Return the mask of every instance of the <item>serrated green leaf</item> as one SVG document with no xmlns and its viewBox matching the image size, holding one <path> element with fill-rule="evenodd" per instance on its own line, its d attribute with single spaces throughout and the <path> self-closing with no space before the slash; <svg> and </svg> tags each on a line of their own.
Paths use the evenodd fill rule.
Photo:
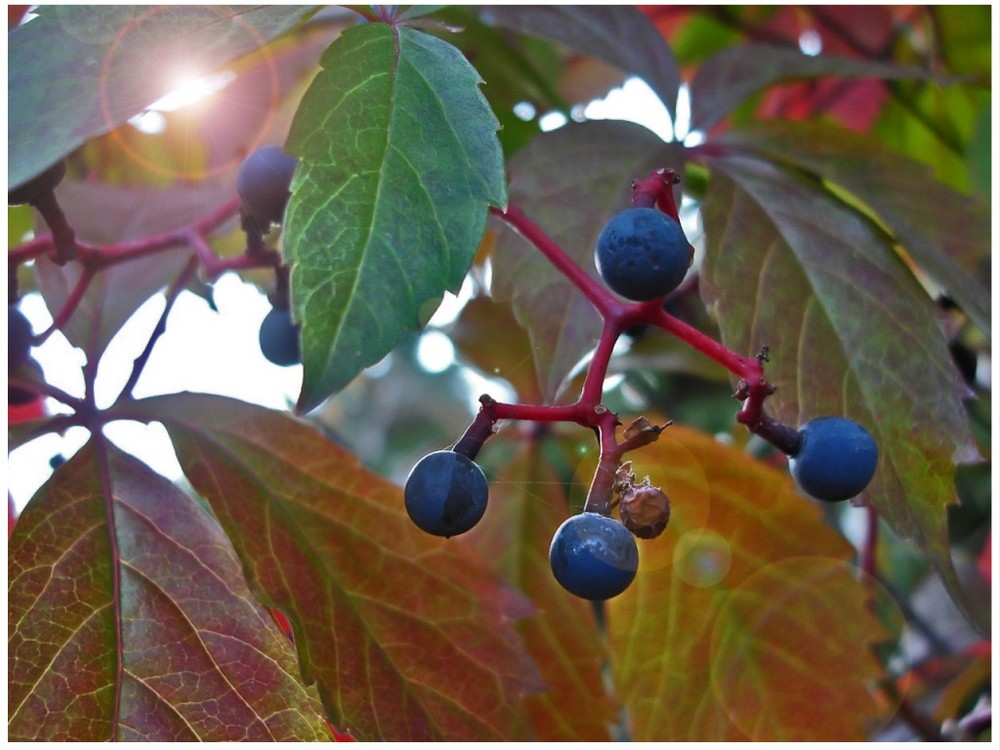
<svg viewBox="0 0 1000 750">
<path fill-rule="evenodd" d="M 217 523 L 178 488 L 99 436 L 61 467 L 25 508 L 14 529 L 8 553 L 9 579 L 8 728 L 11 739 L 59 741 L 162 741 L 315 740 L 329 737 L 318 700 L 306 692 L 297 677 L 294 653 L 268 613 L 256 602 L 246 585 L 237 557 Z"/>
<path fill-rule="evenodd" d="M 597 236 L 610 216 L 630 205 L 632 179 L 645 177 L 652 169 L 669 166 L 681 172 L 682 153 L 679 145 L 666 143 L 643 126 L 619 121 L 597 121 L 569 125 L 537 137 L 511 160 L 511 203 L 519 207 L 580 265 L 597 278 L 593 254 Z M 541 394 L 547 402 L 554 401 L 574 367 L 595 344 L 602 328 L 600 318 L 585 297 L 536 249 L 498 220 L 492 221 L 501 231 L 494 249 L 493 293 L 498 299 L 511 300 L 518 322 L 528 330 L 533 347 Z"/>
<path fill-rule="evenodd" d="M 281 609 L 292 623 L 304 677 L 315 681 L 332 722 L 360 740 L 510 740 L 524 738 L 523 697 L 539 688 L 537 672 L 514 630 L 513 621 L 532 610 L 527 601 L 492 575 L 478 557 L 461 545 L 423 533 L 412 524 L 403 507 L 402 490 L 363 468 L 356 457 L 326 439 L 318 430 L 288 415 L 225 398 L 188 394 L 143 400 L 128 407 L 132 417 L 160 420 L 168 430 L 187 478 L 209 503 L 236 548 L 252 586 L 268 605 Z"/>
<path fill-rule="evenodd" d="M 739 352 L 756 352 L 765 344 L 772 351 L 766 374 L 778 390 L 767 402 L 775 417 L 794 426 L 821 415 L 839 415 L 854 419 L 873 432 L 881 454 L 877 474 L 864 494 L 900 537 L 917 543 L 940 568 L 958 602 L 962 593 L 949 559 L 946 508 L 955 500 L 954 465 L 978 460 L 962 400 L 969 394 L 952 362 L 932 313 L 932 303 L 884 237 L 872 223 L 815 185 L 760 158 L 736 156 L 711 159 L 713 174 L 704 205 L 707 249 L 702 278 L 703 297 L 718 316 L 724 344 Z"/>
<path fill-rule="evenodd" d="M 506 5 L 485 7 L 480 13 L 486 22 L 513 28 L 524 33 L 557 41 L 580 53 L 604 60 L 626 72 L 641 77 L 659 97 L 672 118 L 675 112 L 680 80 L 680 70 L 669 47 L 654 25 L 637 9 L 628 5 L 595 6 L 565 5 Z"/>
<path fill-rule="evenodd" d="M 607 624 L 616 692 L 625 704 L 631 738 L 639 741 L 749 741 L 863 740 L 877 723 L 893 717 L 871 691 L 883 672 L 871 649 L 886 636 L 869 608 L 873 595 L 847 562 L 854 550 L 823 520 L 818 506 L 796 493 L 791 478 L 702 433 L 674 424 L 656 442 L 628 455 L 638 476 L 646 475 L 671 498 L 671 520 L 661 537 L 639 541 L 640 565 L 636 579 L 624 593 L 607 602 Z"/>
<path fill-rule="evenodd" d="M 931 72 L 889 64 L 827 55 L 810 56 L 793 49 L 756 44 L 748 44 L 724 49 L 716 53 L 702 63 L 690 83 L 692 117 L 691 130 L 707 131 L 717 124 L 732 110 L 752 94 L 776 83 L 793 79 L 826 76 L 870 77 L 891 80 L 907 79 L 930 80 L 936 76 Z"/>
<path fill-rule="evenodd" d="M 301 158 L 286 219 L 285 244 L 293 267 L 292 292 L 295 315 L 301 321 L 304 377 L 298 408 L 306 412 L 346 384 L 365 367 L 381 359 L 408 330 L 419 328 L 432 314 L 445 290 L 456 291 L 473 259 L 484 230 L 488 207 L 506 205 L 506 186 L 496 120 L 480 91 L 478 74 L 453 46 L 414 29 L 372 22 L 346 31 L 325 52 L 321 70 L 304 98 L 286 147 Z"/>
<path fill-rule="evenodd" d="M 989 336 L 991 331 L 991 299 L 985 271 L 991 261 L 989 207 L 965 196 L 936 181 L 928 168 L 883 147 L 862 135 L 816 123 L 773 122 L 726 133 L 716 142 L 759 152 L 778 162 L 791 164 L 846 189 L 869 206 L 920 266 L 933 276 Z"/>
<path fill-rule="evenodd" d="M 110 131 L 176 87 L 178 74 L 204 73 L 253 50 L 298 24 L 312 8 L 306 6 L 230 7 L 222 6 L 146 6 L 44 5 L 37 9 L 38 17 L 9 32 L 8 100 L 17 104 L 9 110 L 8 185 L 21 184 L 93 136 Z"/>
</svg>

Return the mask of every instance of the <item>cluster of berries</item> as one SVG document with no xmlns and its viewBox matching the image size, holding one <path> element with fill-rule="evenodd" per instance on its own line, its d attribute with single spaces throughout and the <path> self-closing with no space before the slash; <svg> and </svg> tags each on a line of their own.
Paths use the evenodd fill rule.
<svg viewBox="0 0 1000 750">
<path fill-rule="evenodd" d="M 637 484 L 628 462 L 620 465 L 614 486 L 615 500 L 610 509 L 617 508 L 621 521 L 606 513 L 585 510 L 566 519 L 554 533 L 549 550 L 550 567 L 556 580 L 573 595 L 590 600 L 604 600 L 621 594 L 632 582 L 638 570 L 638 551 L 635 537 L 649 539 L 660 535 L 669 521 L 670 505 L 667 496 L 647 480 Z M 640 206 L 625 210 L 609 219 L 596 241 L 595 260 L 600 276 L 611 290 L 634 303 L 663 299 L 682 282 L 691 263 L 693 252 L 678 221 L 657 208 Z M 818 500 L 834 502 L 846 500 L 860 493 L 873 478 L 879 454 L 872 435 L 855 421 L 839 417 L 823 417 L 809 421 L 798 430 L 787 430 L 779 446 L 789 454 L 790 472 L 802 490 Z M 404 505 L 412 521 L 427 533 L 448 538 L 468 531 L 482 518 L 487 508 L 488 488 L 486 476 L 474 460 L 479 444 L 468 450 L 466 441 L 460 441 L 453 450 L 438 450 L 422 458 L 412 469 L 404 487 Z"/>
</svg>

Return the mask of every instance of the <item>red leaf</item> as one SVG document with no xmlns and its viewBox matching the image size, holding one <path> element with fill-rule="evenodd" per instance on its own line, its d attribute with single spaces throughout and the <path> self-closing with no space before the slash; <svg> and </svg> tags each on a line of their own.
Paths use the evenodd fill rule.
<svg viewBox="0 0 1000 750">
<path fill-rule="evenodd" d="M 298 740 L 327 738 L 319 704 L 297 681 L 294 654 L 266 612 L 249 593 L 234 551 L 214 519 L 176 486 L 98 436 L 61 467 L 31 501 L 18 522 L 9 544 L 9 724 L 10 739 L 58 741 L 163 740 Z"/>
<path fill-rule="evenodd" d="M 353 455 L 331 442 L 313 427 L 286 414 L 219 397 L 188 394 L 145 400 L 132 406 L 137 417 L 162 421 L 170 434 L 186 476 L 211 506 L 239 552 L 252 584 L 269 607 L 279 607 L 291 620 L 304 676 L 316 682 L 330 719 L 360 740 L 504 740 L 524 737 L 523 696 L 540 688 L 536 668 L 520 643 L 511 621 L 531 611 L 528 602 L 493 576 L 479 559 L 459 543 L 425 535 L 410 522 L 403 507 L 401 489 L 365 469 Z"/>
</svg>

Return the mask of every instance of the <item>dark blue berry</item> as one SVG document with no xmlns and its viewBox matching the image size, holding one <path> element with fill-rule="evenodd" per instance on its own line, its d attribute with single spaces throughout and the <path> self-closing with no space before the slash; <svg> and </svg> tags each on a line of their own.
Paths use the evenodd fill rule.
<svg viewBox="0 0 1000 750">
<path fill-rule="evenodd" d="M 237 191 L 241 199 L 246 216 L 252 221 L 253 226 L 262 232 L 267 231 L 271 224 L 281 224 L 290 193 L 290 185 L 297 163 L 297 159 L 287 154 L 278 146 L 265 146 L 254 151 L 245 158 L 238 171 L 236 181 Z"/>
<path fill-rule="evenodd" d="M 29 321 L 15 304 L 9 304 L 8 311 L 8 343 L 9 371 L 16 369 L 26 362 L 29 356 L 33 331 Z"/>
<path fill-rule="evenodd" d="M 405 507 L 412 521 L 425 532 L 438 536 L 449 537 L 463 533 L 475 526 L 485 513 L 488 497 L 488 483 L 480 467 L 471 458 L 450 450 L 441 450 L 429 454 L 421 459 L 412 469 L 406 481 L 404 492 Z"/>
<path fill-rule="evenodd" d="M 662 297 L 672 291 L 681 283 L 691 263 L 690 247 L 678 222 L 660 211 L 652 208 L 630 208 L 611 218 L 602 230 L 597 241 L 595 257 L 598 270 L 605 282 L 613 291 L 630 300 L 643 301 Z"/>
<path fill-rule="evenodd" d="M 259 343 L 262 354 L 272 363 L 282 366 L 290 366 L 301 362 L 301 354 L 299 338 L 300 327 L 294 324 L 289 310 L 279 308 L 272 308 L 262 321 L 259 332 Z"/>
<path fill-rule="evenodd" d="M 557 581 L 575 596 L 590 600 L 604 600 L 619 595 L 630 585 L 636 574 L 638 565 L 638 551 L 633 535 L 617 520 L 599 513 L 585 512 L 568 518 L 555 532 L 549 551 L 550 566 Z"/>
<path fill-rule="evenodd" d="M 801 489 L 814 498 L 830 502 L 847 500 L 859 494 L 872 480 L 878 461 L 878 451 L 876 443 L 870 432 L 853 420 L 840 417 L 820 417 L 805 423 L 800 430 L 802 441 L 798 450 L 789 460 L 790 471 Z"/>
</svg>

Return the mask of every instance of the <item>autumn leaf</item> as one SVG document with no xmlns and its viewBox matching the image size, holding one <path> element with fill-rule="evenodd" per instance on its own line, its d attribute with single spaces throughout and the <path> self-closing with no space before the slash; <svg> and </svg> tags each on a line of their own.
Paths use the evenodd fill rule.
<svg viewBox="0 0 1000 750">
<path fill-rule="evenodd" d="M 524 737 L 523 697 L 541 687 L 535 669 L 511 623 L 531 610 L 527 601 L 492 575 L 477 557 L 460 544 L 421 533 L 404 513 L 401 488 L 364 469 L 352 454 L 328 441 L 318 430 L 287 415 L 226 398 L 188 394 L 140 401 L 128 408 L 131 416 L 162 421 L 172 438 L 185 475 L 210 505 L 233 542 L 253 587 L 268 606 L 280 609 L 292 624 L 304 677 L 316 683 L 333 725 L 360 740 L 509 740 Z"/>
<path fill-rule="evenodd" d="M 175 486 L 98 435 L 65 464 L 35 496 L 19 518 L 9 545 L 8 735 L 15 740 L 76 741 L 213 741 L 329 739 L 319 702 L 300 685 L 294 653 L 270 617 L 249 591 L 233 548 L 214 519 Z"/>
<path fill-rule="evenodd" d="M 880 455 L 876 476 L 864 494 L 900 537 L 919 545 L 943 575 L 956 601 L 963 605 L 963 595 L 948 552 L 947 506 L 955 501 L 954 465 L 978 460 L 962 401 L 969 393 L 957 372 L 932 312 L 933 303 L 873 222 L 800 175 L 752 155 L 712 158 L 712 185 L 704 205 L 707 246 L 701 289 L 707 305 L 717 313 L 724 344 L 739 352 L 755 352 L 767 344 L 772 355 L 766 373 L 778 390 L 768 402 L 776 418 L 795 427 L 819 415 L 841 415 L 861 423 L 875 435 Z"/>
<path fill-rule="evenodd" d="M 991 329 L 991 302 L 986 270 L 990 260 L 990 214 L 988 206 L 956 191 L 935 180 L 931 169 L 878 144 L 859 134 L 817 123 L 769 122 L 728 132 L 716 141 L 725 148 L 748 149 L 773 160 L 800 168 L 846 190 L 883 222 L 920 267 L 928 272 L 989 336 Z"/>
<path fill-rule="evenodd" d="M 870 610 L 871 595 L 848 563 L 853 549 L 825 522 L 814 503 L 797 493 L 789 476 L 693 430 L 675 425 L 664 431 L 658 441 L 630 455 L 637 475 L 649 475 L 672 499 L 671 520 L 665 532 L 654 540 L 639 541 L 640 565 L 636 580 L 623 594 L 609 601 L 607 620 L 615 688 L 626 706 L 632 739 L 642 741 L 749 741 L 863 740 L 887 712 L 870 690 L 883 671 L 871 650 L 886 634 Z"/>
<path fill-rule="evenodd" d="M 692 115 L 691 129 L 707 131 L 714 127 L 732 110 L 752 94 L 776 83 L 803 78 L 834 76 L 873 78 L 889 80 L 906 79 L 926 80 L 934 78 L 933 74 L 921 69 L 825 54 L 810 56 L 796 49 L 758 44 L 746 44 L 724 48 L 701 63 L 690 84 Z"/>
</svg>

